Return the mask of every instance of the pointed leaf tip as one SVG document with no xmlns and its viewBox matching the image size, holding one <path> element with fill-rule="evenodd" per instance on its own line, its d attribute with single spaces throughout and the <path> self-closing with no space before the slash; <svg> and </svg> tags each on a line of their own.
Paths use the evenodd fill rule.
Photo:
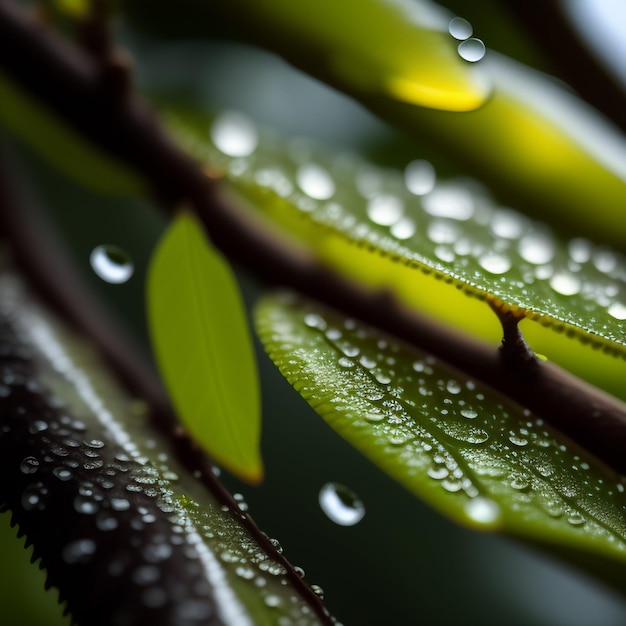
<svg viewBox="0 0 626 626">
<path fill-rule="evenodd" d="M 181 211 L 172 222 L 154 251 L 147 280 L 147 308 L 151 340 L 158 367 L 180 420 L 202 448 L 221 465 L 243 480 L 255 484 L 262 482 L 263 470 L 260 449 L 260 413 L 259 386 L 253 347 L 244 307 L 234 274 L 225 260 L 208 242 L 196 217 L 188 211 Z"/>
</svg>

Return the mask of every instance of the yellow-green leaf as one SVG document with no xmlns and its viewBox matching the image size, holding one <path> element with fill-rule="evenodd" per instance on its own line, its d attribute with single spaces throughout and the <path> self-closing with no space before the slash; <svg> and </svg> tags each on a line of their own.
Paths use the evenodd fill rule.
<svg viewBox="0 0 626 626">
<path fill-rule="evenodd" d="M 258 382 L 252 343 L 242 302 L 234 275 L 222 256 L 207 242 L 197 218 L 184 210 L 175 219 L 158 245 L 150 265 L 147 288 L 147 305 L 153 347 L 160 370 L 180 419 L 200 445 L 219 463 L 241 478 L 253 483 L 262 480 L 263 471 L 259 448 L 260 428 L 260 408 Z"/>
</svg>

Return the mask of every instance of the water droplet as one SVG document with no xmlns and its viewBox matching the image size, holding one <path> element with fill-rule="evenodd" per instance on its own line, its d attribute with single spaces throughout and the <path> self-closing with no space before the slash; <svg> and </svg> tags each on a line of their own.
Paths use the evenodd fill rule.
<svg viewBox="0 0 626 626">
<path fill-rule="evenodd" d="M 253 153 L 257 146 L 258 142 L 258 135 L 257 130 L 254 124 L 248 117 L 236 112 L 225 112 L 218 117 L 214 122 L 211 128 L 210 133 L 211 138 L 216 147 L 225 155 L 233 157 L 246 157 Z"/>
<path fill-rule="evenodd" d="M 436 173 L 434 168 L 430 162 L 421 159 L 410 162 L 406 167 L 404 173 L 405 184 L 409 191 L 415 195 L 422 196 L 432 191 L 435 185 L 436 179 Z"/>
<path fill-rule="evenodd" d="M 64 482 L 72 479 L 73 475 L 72 471 L 66 468 L 59 467 L 55 467 L 52 472 L 55 477 Z"/>
<path fill-rule="evenodd" d="M 274 594 L 269 594 L 264 598 L 265 604 L 269 607 L 276 607 L 280 606 L 281 602 L 281 601 L 280 597 Z"/>
<path fill-rule="evenodd" d="M 496 275 L 505 273 L 509 271 L 512 265 L 511 259 L 509 257 L 493 252 L 487 252 L 478 259 L 480 265 L 487 271 Z"/>
<path fill-rule="evenodd" d="M 324 599 L 324 591 L 322 587 L 318 585 L 314 584 L 313 583 L 310 587 L 311 591 L 313 591 L 320 599 Z"/>
<path fill-rule="evenodd" d="M 475 419 L 478 415 L 478 414 L 475 410 L 471 409 L 462 409 L 460 412 L 462 416 L 468 419 Z"/>
<path fill-rule="evenodd" d="M 78 512 L 82 514 L 91 515 L 97 512 L 99 508 L 98 503 L 93 500 L 81 496 L 77 496 L 74 500 L 74 509 Z"/>
<path fill-rule="evenodd" d="M 118 526 L 118 520 L 111 514 L 102 512 L 97 515 L 96 521 L 96 525 L 100 530 L 105 531 L 115 530 Z"/>
<path fill-rule="evenodd" d="M 64 548 L 62 552 L 62 557 L 65 562 L 69 564 L 85 564 L 90 562 L 91 558 L 95 553 L 97 547 L 95 542 L 90 539 L 80 539 L 68 543 Z"/>
<path fill-rule="evenodd" d="M 580 513 L 574 510 L 569 516 L 568 514 L 567 520 L 571 525 L 576 526 L 581 526 L 585 524 L 586 520 L 584 516 Z"/>
<path fill-rule="evenodd" d="M 323 511 L 331 520 L 339 525 L 346 526 L 351 526 L 356 524 L 362 520 L 365 514 L 365 508 L 363 503 L 357 495 L 346 487 L 337 483 L 332 482 L 324 485 L 319 492 L 319 503 Z"/>
<path fill-rule="evenodd" d="M 411 238 L 416 233 L 416 225 L 413 219 L 406 216 L 401 218 L 390 227 L 390 233 L 397 239 L 403 240 Z"/>
<path fill-rule="evenodd" d="M 473 28 L 471 24 L 466 20 L 460 17 L 454 17 L 449 23 L 448 28 L 449 32 L 455 39 L 459 40 L 463 40 L 467 39 L 472 36 L 473 32 Z"/>
<path fill-rule="evenodd" d="M 510 239 L 516 239 L 521 235 L 525 227 L 525 220 L 514 211 L 506 209 L 496 210 L 492 216 L 490 224 L 493 233 L 499 237 Z"/>
<path fill-rule="evenodd" d="M 29 427 L 29 432 L 32 434 L 36 434 L 44 431 L 48 429 L 48 423 L 42 420 L 35 420 Z"/>
<path fill-rule="evenodd" d="M 550 286 L 557 292 L 563 295 L 568 296 L 574 295 L 578 293 L 581 287 L 581 283 L 579 278 L 569 273 L 560 270 L 559 272 L 555 273 L 550 280 Z"/>
<path fill-rule="evenodd" d="M 608 309 L 608 313 L 616 319 L 619 320 L 626 320 L 626 305 L 619 302 L 615 302 L 610 305 Z"/>
<path fill-rule="evenodd" d="M 589 240 L 581 238 L 574 238 L 568 243 L 568 248 L 570 256 L 574 262 L 582 264 L 588 262 L 591 257 L 592 251 L 592 244 Z"/>
<path fill-rule="evenodd" d="M 22 506 L 26 511 L 42 510 L 45 508 L 46 502 L 47 491 L 42 483 L 36 483 L 28 486 L 23 493 L 21 500 Z"/>
<path fill-rule="evenodd" d="M 368 201 L 367 208 L 367 213 L 370 219 L 376 224 L 386 226 L 390 226 L 397 222 L 402 216 L 404 212 L 404 203 L 400 198 L 390 195 L 379 195 Z"/>
<path fill-rule="evenodd" d="M 311 328 L 315 328 L 321 330 L 325 330 L 326 326 L 326 322 L 323 317 L 318 314 L 314 313 L 307 313 L 304 318 L 304 321 L 307 326 Z"/>
<path fill-rule="evenodd" d="M 134 266 L 128 254 L 116 246 L 110 245 L 98 245 L 92 251 L 90 257 L 90 263 L 93 270 L 102 280 L 111 284 L 121 284 L 127 282 L 133 274 L 134 270 Z"/>
<path fill-rule="evenodd" d="M 244 512 L 249 510 L 248 509 L 248 505 L 243 495 L 239 493 L 234 493 L 233 497 L 236 502 L 239 509 Z"/>
<path fill-rule="evenodd" d="M 513 444 L 519 447 L 523 447 L 527 445 L 528 445 L 528 441 L 526 438 L 515 435 L 510 435 L 509 437 L 509 441 Z"/>
<path fill-rule="evenodd" d="M 523 259 L 532 264 L 539 265 L 549 263 L 554 257 L 555 248 L 553 239 L 545 233 L 532 232 L 522 237 L 518 245 L 518 250 Z"/>
<path fill-rule="evenodd" d="M 365 355 L 362 355 L 359 360 L 359 362 L 363 367 L 367 369 L 371 369 L 375 367 L 377 364 L 376 360 L 371 359 Z"/>
<path fill-rule="evenodd" d="M 127 511 L 130 507 L 130 503 L 127 499 L 123 498 L 112 498 L 110 502 L 111 508 L 116 511 Z"/>
<path fill-rule="evenodd" d="M 20 469 L 23 474 L 33 474 L 37 472 L 39 468 L 40 462 L 34 457 L 31 456 L 24 458 L 20 464 Z"/>
<path fill-rule="evenodd" d="M 430 468 L 427 472 L 428 476 L 436 480 L 441 480 L 447 478 L 449 474 L 449 470 L 445 467 L 441 466 L 436 468 Z"/>
<path fill-rule="evenodd" d="M 431 192 L 424 196 L 423 201 L 424 210 L 432 216 L 448 218 L 463 221 L 470 219 L 474 213 L 474 200 L 472 195 L 468 189 L 458 184 L 452 183 L 438 185 Z"/>
<path fill-rule="evenodd" d="M 455 380 L 449 380 L 446 386 L 447 391 L 452 394 L 459 394 L 461 391 L 461 385 Z"/>
<path fill-rule="evenodd" d="M 365 419 L 370 422 L 374 423 L 382 421 L 385 417 L 383 413 L 379 411 L 369 411 L 364 414 Z"/>
<path fill-rule="evenodd" d="M 460 56 L 465 60 L 473 63 L 479 61 L 484 57 L 486 50 L 484 42 L 477 38 L 472 37 L 460 43 L 457 49 Z"/>
<path fill-rule="evenodd" d="M 490 499 L 482 496 L 478 496 L 469 501 L 465 506 L 465 512 L 471 520 L 480 524 L 491 525 L 495 523 L 500 519 L 501 513 L 500 507 L 497 503 Z"/>
<path fill-rule="evenodd" d="M 335 192 L 335 184 L 333 179 L 326 169 L 314 163 L 306 163 L 299 167 L 296 174 L 296 181 L 301 190 L 309 196 L 315 199 L 324 200 L 331 198 Z"/>
</svg>

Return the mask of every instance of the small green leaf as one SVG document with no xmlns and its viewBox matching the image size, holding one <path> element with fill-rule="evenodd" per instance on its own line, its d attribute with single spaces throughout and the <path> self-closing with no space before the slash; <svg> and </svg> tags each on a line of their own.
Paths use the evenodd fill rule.
<svg viewBox="0 0 626 626">
<path fill-rule="evenodd" d="M 190 212 L 180 212 L 158 245 L 151 262 L 147 288 L 148 314 L 153 347 L 160 370 L 180 419 L 198 442 L 215 460 L 240 477 L 252 483 L 260 482 L 263 472 L 259 449 L 260 427 L 259 390 L 253 348 L 242 302 L 233 273 L 221 256 L 207 241 L 197 220 Z"/>
<path fill-rule="evenodd" d="M 272 360 L 296 389 L 329 424 L 382 469 L 435 508 L 462 524 L 485 530 L 497 530 L 541 545 L 582 563 L 585 554 L 601 557 L 622 569 L 626 562 L 626 499 L 624 481 L 527 410 L 443 362 L 323 308 L 287 297 L 265 299 L 256 311 L 258 332 Z"/>
</svg>

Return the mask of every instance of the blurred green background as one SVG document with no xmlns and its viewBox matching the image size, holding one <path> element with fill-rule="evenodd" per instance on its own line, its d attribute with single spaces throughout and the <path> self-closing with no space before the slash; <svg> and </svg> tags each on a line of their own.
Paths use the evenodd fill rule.
<svg viewBox="0 0 626 626">
<path fill-rule="evenodd" d="M 226 475 L 223 481 L 247 500 L 252 515 L 263 530 L 280 541 L 289 560 L 305 569 L 307 582 L 323 587 L 328 608 L 346 626 L 431 624 L 567 626 L 616 626 L 626 623 L 626 607 L 622 599 L 588 579 L 524 547 L 495 536 L 482 535 L 455 526 L 420 503 L 335 435 L 290 387 L 259 349 L 264 408 L 263 447 L 266 476 L 263 486 L 249 487 Z M 292 69 L 275 56 L 233 43 L 171 43 L 166 46 L 125 30 L 122 39 L 136 53 L 139 82 L 157 95 L 217 110 L 224 108 L 240 111 L 286 135 L 312 137 L 342 149 L 363 151 L 381 163 L 402 165 L 414 158 L 430 158 L 444 172 L 448 166 L 432 149 L 409 142 L 354 103 Z M 135 332 L 148 352 L 143 309 L 143 282 L 150 251 L 164 224 L 161 215 L 142 201 L 100 197 L 64 179 L 34 155 L 20 148 L 32 193 L 40 198 L 58 225 L 77 264 L 105 300 Z M 43 574 L 28 564 L 28 556 L 8 525 L 8 514 L 0 517 L 2 626 L 57 624 L 56 592 L 42 594 Z M 319 488 L 331 480 L 347 486 L 361 497 L 367 513 L 356 527 L 340 527 L 328 519 L 318 505 Z M 128 284 L 110 285 L 98 280 L 88 266 L 90 250 L 101 244 L 115 244 L 131 254 L 137 269 Z M 264 287 L 248 274 L 240 271 L 241 283 L 250 306 Z M 525 43 L 511 40 L 511 46 L 523 48 Z"/>
</svg>

